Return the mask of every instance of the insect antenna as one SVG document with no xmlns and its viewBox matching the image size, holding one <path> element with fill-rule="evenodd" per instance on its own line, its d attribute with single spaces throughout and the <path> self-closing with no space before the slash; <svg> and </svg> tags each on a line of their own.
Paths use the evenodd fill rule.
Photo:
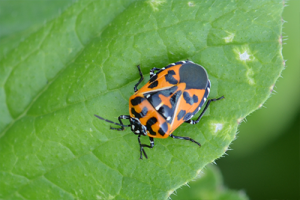
<svg viewBox="0 0 300 200">
<path fill-rule="evenodd" d="M 131 125 L 124 125 L 117 123 L 114 122 L 107 119 L 105 119 L 95 114 L 94 115 L 94 116 L 100 119 L 110 123 L 124 127 L 128 127 Z"/>
</svg>

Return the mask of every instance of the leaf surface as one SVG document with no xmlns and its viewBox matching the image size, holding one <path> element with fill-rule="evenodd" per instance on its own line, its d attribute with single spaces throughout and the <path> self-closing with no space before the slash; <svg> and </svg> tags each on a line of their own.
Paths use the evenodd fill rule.
<svg viewBox="0 0 300 200">
<path fill-rule="evenodd" d="M 259 107 L 268 98 L 273 87 L 283 68 L 283 61 L 281 53 L 281 15 L 284 4 L 279 0 L 246 2 L 242 1 L 103 1 L 90 1 L 86 0 L 74 3 L 58 16 L 30 35 L 13 50 L 0 60 L 0 191 L 0 197 L 7 199 L 129 199 L 165 199 L 176 189 L 196 176 L 205 165 L 222 156 L 235 136 L 239 122 L 250 113 Z M 212 83 L 210 98 L 214 98 L 224 95 L 224 100 L 212 103 L 201 122 L 194 126 L 185 123 L 175 131 L 173 135 L 188 136 L 203 144 L 201 148 L 191 142 L 168 139 L 155 140 L 155 149 L 146 149 L 149 160 L 139 160 L 139 148 L 136 136 L 128 130 L 121 132 L 109 130 L 109 124 L 94 118 L 94 113 L 112 121 L 122 114 L 128 114 L 128 100 L 139 77 L 136 65 L 140 64 L 145 77 L 152 67 L 160 68 L 170 63 L 185 59 L 189 59 L 205 67 Z M 146 138 L 142 138 L 143 144 L 150 141 Z"/>
</svg>

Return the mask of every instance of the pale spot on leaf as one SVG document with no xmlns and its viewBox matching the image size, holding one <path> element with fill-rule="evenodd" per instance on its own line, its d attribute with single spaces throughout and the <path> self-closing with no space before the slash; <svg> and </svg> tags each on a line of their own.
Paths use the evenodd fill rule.
<svg viewBox="0 0 300 200">
<path fill-rule="evenodd" d="M 235 35 L 236 34 L 232 33 L 226 31 L 229 35 L 228 36 L 223 38 L 225 41 L 225 43 L 228 43 L 233 41 Z"/>
<path fill-rule="evenodd" d="M 246 61 L 244 60 L 250 60 L 250 56 L 247 51 L 242 52 L 244 53 L 239 53 L 239 56 L 240 60 Z"/>
<path fill-rule="evenodd" d="M 249 85 L 254 85 L 255 83 L 255 78 L 254 80 L 253 76 L 255 73 L 251 67 L 247 64 L 247 62 L 256 60 L 255 59 L 255 58 L 251 52 L 250 48 L 248 46 L 244 46 L 240 48 L 235 48 L 233 51 L 236 53 L 237 57 L 236 59 L 242 61 L 243 61 L 244 65 L 245 65 L 246 71 L 245 75 L 248 81 Z"/>
<path fill-rule="evenodd" d="M 252 85 L 256 84 L 255 83 L 255 82 L 252 76 L 254 75 L 254 73 L 252 69 L 253 68 L 248 68 L 246 74 L 247 79 L 249 84 Z"/>
<path fill-rule="evenodd" d="M 188 3 L 189 8 L 190 7 L 194 7 L 195 5 L 195 3 L 191 1 L 189 2 Z"/>
<path fill-rule="evenodd" d="M 221 130 L 223 129 L 223 124 L 221 123 L 213 123 L 210 125 L 214 126 L 214 133 L 216 133 Z"/>
<path fill-rule="evenodd" d="M 153 10 L 154 11 L 158 11 L 159 10 L 159 6 L 167 1 L 165 0 L 148 0 L 147 3 L 149 3 Z"/>
<path fill-rule="evenodd" d="M 237 59 L 241 61 L 253 61 L 254 59 L 254 57 L 252 53 L 251 52 L 250 48 L 246 45 L 247 46 L 243 46 L 240 48 L 236 48 L 233 50 L 236 54 L 237 55 Z"/>
</svg>

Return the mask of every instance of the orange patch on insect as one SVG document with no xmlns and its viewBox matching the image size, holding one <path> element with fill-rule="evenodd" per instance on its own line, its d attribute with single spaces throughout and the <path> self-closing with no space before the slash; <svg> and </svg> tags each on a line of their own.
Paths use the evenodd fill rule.
<svg viewBox="0 0 300 200">
<path fill-rule="evenodd" d="M 161 94 L 159 94 L 159 98 L 161 99 L 162 103 L 161 104 L 168 106 L 169 108 L 173 108 L 172 107 L 170 100 L 171 97 L 167 97 Z"/>
</svg>

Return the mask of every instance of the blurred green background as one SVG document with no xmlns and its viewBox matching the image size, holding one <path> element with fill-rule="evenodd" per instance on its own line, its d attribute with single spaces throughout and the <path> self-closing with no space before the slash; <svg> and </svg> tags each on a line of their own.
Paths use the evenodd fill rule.
<svg viewBox="0 0 300 200">
<path fill-rule="evenodd" d="M 300 153 L 299 149 L 300 137 L 300 77 L 300 0 L 289 0 L 286 4 L 283 14 L 283 20 L 286 21 L 283 25 L 283 56 L 286 61 L 286 68 L 275 85 L 273 94 L 261 108 L 248 116 L 240 126 L 237 138 L 230 146 L 231 151 L 227 151 L 228 155 L 216 161 L 217 164 L 223 176 L 224 186 L 231 189 L 244 192 L 251 199 L 300 199 Z M 193 198 L 202 199 L 199 194 L 204 192 L 200 180 L 198 185 L 191 182 L 191 188 L 185 187 L 178 190 L 174 200 L 181 199 L 185 196 Z"/>
</svg>

